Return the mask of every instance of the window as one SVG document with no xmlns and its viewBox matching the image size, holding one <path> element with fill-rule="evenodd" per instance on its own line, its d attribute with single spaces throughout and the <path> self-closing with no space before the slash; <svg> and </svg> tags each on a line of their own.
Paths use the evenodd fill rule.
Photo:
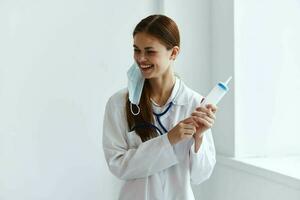
<svg viewBox="0 0 300 200">
<path fill-rule="evenodd" d="M 253 1 L 235 1 L 235 74 L 236 114 L 235 118 L 236 130 L 236 150 L 238 155 L 247 156 L 295 155 L 296 154 L 300 155 L 300 124 L 299 120 L 300 108 L 300 2 L 295 0 L 277 1 L 268 0 L 264 1 L 255 0 Z"/>
</svg>

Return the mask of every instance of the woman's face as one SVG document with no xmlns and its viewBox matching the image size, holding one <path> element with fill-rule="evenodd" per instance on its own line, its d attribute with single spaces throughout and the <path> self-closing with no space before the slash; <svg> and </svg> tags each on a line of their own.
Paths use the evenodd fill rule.
<svg viewBox="0 0 300 200">
<path fill-rule="evenodd" d="M 156 78 L 160 77 L 165 74 L 170 66 L 171 63 L 175 58 L 172 54 L 173 49 L 169 50 L 156 38 L 146 33 L 137 33 L 134 37 L 134 58 L 140 69 L 144 77 L 148 79 L 152 78 Z"/>
</svg>

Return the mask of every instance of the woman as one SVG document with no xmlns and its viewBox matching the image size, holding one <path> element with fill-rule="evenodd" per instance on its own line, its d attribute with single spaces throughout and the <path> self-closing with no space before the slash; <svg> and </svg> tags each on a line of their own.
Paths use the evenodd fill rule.
<svg viewBox="0 0 300 200">
<path fill-rule="evenodd" d="M 140 21 L 135 28 L 133 34 L 134 46 L 134 56 L 135 64 L 128 70 L 128 87 L 114 94 L 108 101 L 106 106 L 103 129 L 103 148 L 108 166 L 112 174 L 125 181 L 119 195 L 119 199 L 126 200 L 194 200 L 191 184 L 199 184 L 210 177 L 215 164 L 215 150 L 212 135 L 210 130 L 215 119 L 216 106 L 212 105 L 200 106 L 200 102 L 204 99 L 201 95 L 187 87 L 181 80 L 174 75 L 173 64 L 180 51 L 180 40 L 178 28 L 173 20 L 163 15 L 151 15 Z"/>
</svg>

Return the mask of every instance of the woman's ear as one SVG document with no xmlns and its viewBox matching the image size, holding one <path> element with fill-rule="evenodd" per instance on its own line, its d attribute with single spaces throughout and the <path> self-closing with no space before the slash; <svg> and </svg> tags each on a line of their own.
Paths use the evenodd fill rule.
<svg viewBox="0 0 300 200">
<path fill-rule="evenodd" d="M 178 55 L 180 51 L 180 48 L 178 46 L 174 46 L 171 50 L 172 50 L 171 57 L 170 55 L 170 60 L 175 60 Z"/>
</svg>

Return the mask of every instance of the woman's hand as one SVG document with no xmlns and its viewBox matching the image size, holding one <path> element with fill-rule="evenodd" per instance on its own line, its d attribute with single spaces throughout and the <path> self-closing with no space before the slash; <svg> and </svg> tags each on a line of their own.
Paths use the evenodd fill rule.
<svg viewBox="0 0 300 200">
<path fill-rule="evenodd" d="M 168 138 L 170 142 L 172 145 L 177 143 L 181 141 L 182 140 L 192 138 L 194 134 L 196 131 L 196 123 L 193 119 L 193 117 L 189 117 L 181 121 L 173 128 L 168 132 Z"/>
<path fill-rule="evenodd" d="M 197 107 L 195 111 L 191 114 L 193 118 L 193 121 L 195 121 L 197 125 L 195 125 L 196 129 L 196 131 L 194 135 L 193 135 L 195 139 L 198 139 L 202 137 L 204 132 L 208 129 L 212 127 L 216 118 L 215 114 L 217 110 L 217 108 L 215 105 L 211 104 L 208 104 L 204 107 Z"/>
</svg>

